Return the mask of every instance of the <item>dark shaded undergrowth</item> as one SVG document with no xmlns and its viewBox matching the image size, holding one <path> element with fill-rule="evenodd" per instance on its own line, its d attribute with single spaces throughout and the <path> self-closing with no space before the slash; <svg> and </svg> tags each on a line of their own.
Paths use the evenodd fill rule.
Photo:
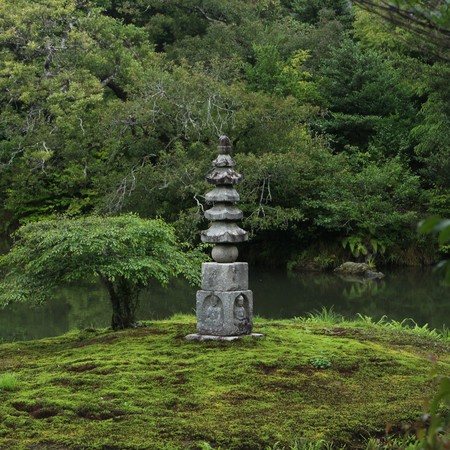
<svg viewBox="0 0 450 450">
<path fill-rule="evenodd" d="M 443 374 L 450 373 L 450 346 L 448 340 L 375 325 L 369 321 L 334 323 L 301 320 L 281 321 L 257 320 L 255 331 L 266 334 L 264 339 L 246 339 L 228 343 L 186 341 L 183 337 L 195 330 L 195 317 L 180 316 L 168 321 L 149 322 L 146 327 L 126 331 L 92 330 L 76 331 L 57 338 L 0 345 L 0 374 L 13 373 L 18 380 L 14 390 L 0 390 L 0 449 L 164 449 L 199 448 L 207 442 L 214 448 L 254 449 L 293 444 L 300 439 L 315 441 L 323 439 L 348 448 L 360 448 L 367 436 L 383 436 L 385 429 L 402 434 L 405 427 L 413 425 L 423 410 L 424 401 L 432 395 L 435 388 L 430 377 L 431 369 Z"/>
</svg>

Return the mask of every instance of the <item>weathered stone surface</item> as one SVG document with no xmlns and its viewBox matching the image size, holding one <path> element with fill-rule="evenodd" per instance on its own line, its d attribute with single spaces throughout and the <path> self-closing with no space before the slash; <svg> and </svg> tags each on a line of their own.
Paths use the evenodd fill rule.
<svg viewBox="0 0 450 450">
<path fill-rule="evenodd" d="M 232 168 L 236 166 L 236 162 L 235 161 L 230 155 L 226 154 L 221 154 L 217 156 L 217 157 L 212 163 L 213 167 L 228 167 Z"/>
<path fill-rule="evenodd" d="M 215 168 L 207 175 L 206 180 L 210 183 L 216 185 L 227 185 L 236 184 L 242 181 L 242 175 L 238 173 L 232 168 L 225 168 L 219 167 L 221 168 Z"/>
<path fill-rule="evenodd" d="M 202 264 L 202 289 L 206 291 L 243 291 L 248 290 L 248 264 L 243 262 L 225 263 L 210 262 Z"/>
<path fill-rule="evenodd" d="M 239 201 L 240 197 L 237 191 L 231 186 L 218 186 L 211 191 L 206 194 L 205 198 L 207 203 L 226 202 L 233 203 Z"/>
<path fill-rule="evenodd" d="M 237 246 L 226 244 L 216 244 L 212 250 L 211 255 L 214 261 L 218 263 L 233 263 L 237 260 L 239 253 Z"/>
<path fill-rule="evenodd" d="M 366 263 L 345 262 L 334 270 L 337 274 L 344 276 L 359 276 L 374 279 L 378 279 L 384 277 L 384 273 L 372 271 Z"/>
<path fill-rule="evenodd" d="M 253 325 L 252 321 L 253 311 L 253 293 L 249 290 L 224 292 L 220 291 L 199 290 L 197 293 L 197 330 L 199 334 L 205 335 L 228 336 L 247 335 L 251 333 Z"/>
<path fill-rule="evenodd" d="M 221 336 L 211 335 L 193 334 L 189 334 L 184 338 L 188 340 L 205 341 L 233 341 L 249 337 L 252 338 L 265 338 L 264 334 L 256 333 L 252 333 L 248 335 L 230 336 Z"/>
<path fill-rule="evenodd" d="M 246 232 L 236 224 L 234 223 L 218 221 L 211 224 L 210 228 L 201 232 L 201 238 L 202 242 L 209 243 L 235 243 L 244 242 L 248 240 L 248 236 Z"/>
<path fill-rule="evenodd" d="M 211 208 L 205 211 L 204 215 L 206 219 L 213 221 L 218 221 L 231 220 L 229 221 L 239 220 L 243 218 L 243 214 L 241 210 L 237 207 L 233 205 L 223 204 L 216 204 Z"/>
</svg>

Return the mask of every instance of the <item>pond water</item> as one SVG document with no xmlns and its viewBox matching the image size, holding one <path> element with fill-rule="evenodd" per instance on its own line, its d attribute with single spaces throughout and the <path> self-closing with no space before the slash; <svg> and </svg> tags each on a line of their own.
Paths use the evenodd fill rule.
<svg viewBox="0 0 450 450">
<path fill-rule="evenodd" d="M 406 269 L 387 272 L 386 277 L 379 281 L 372 280 L 364 282 L 344 280 L 333 274 L 319 274 L 305 273 L 289 276 L 281 272 L 264 272 L 251 267 L 250 272 L 250 287 L 254 293 L 254 315 L 275 319 L 302 316 L 326 306 L 350 319 L 358 313 L 369 316 L 376 320 L 385 315 L 390 319 L 399 320 L 411 318 L 420 325 L 428 324 L 432 328 L 450 327 L 450 288 L 442 285 L 440 276 L 430 271 Z M 0 342 L 35 339 L 62 334 L 72 329 L 109 326 L 111 313 L 107 293 L 101 285 L 79 285 L 61 289 L 56 299 L 40 307 L 34 307 L 27 304 L 14 304 L 0 311 Z M 139 320 L 150 320 L 167 318 L 176 313 L 195 313 L 195 289 L 181 280 L 177 280 L 168 288 L 155 287 L 143 294 L 137 316 Z"/>
</svg>

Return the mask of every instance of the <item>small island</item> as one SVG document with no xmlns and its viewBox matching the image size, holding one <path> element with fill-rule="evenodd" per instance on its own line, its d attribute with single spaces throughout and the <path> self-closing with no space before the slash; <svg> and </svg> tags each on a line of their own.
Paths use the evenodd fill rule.
<svg viewBox="0 0 450 450">
<path fill-rule="evenodd" d="M 234 342 L 201 342 L 185 340 L 185 335 L 195 329 L 195 316 L 178 316 L 166 321 L 147 322 L 144 327 L 114 332 L 106 329 L 75 331 L 60 337 L 27 342 L 0 344 L 1 371 L 15 374 L 18 384 L 11 390 L 0 390 L 0 448 L 11 449 L 35 448 L 58 449 L 98 448 L 107 449 L 227 449 L 380 448 L 397 443 L 397 448 L 403 448 L 425 429 L 421 417 L 428 413 L 441 376 L 450 373 L 450 341 L 425 328 L 407 329 L 395 324 L 375 324 L 367 318 L 354 321 L 344 321 L 319 315 L 283 321 L 255 320 L 254 329 L 265 335 L 264 339 L 245 338 Z M 436 412 L 444 413 L 443 404 Z"/>
</svg>

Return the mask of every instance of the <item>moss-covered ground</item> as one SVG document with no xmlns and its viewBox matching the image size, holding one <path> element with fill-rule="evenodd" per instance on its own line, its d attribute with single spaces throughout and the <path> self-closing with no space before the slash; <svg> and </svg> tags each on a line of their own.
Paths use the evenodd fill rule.
<svg viewBox="0 0 450 450">
<path fill-rule="evenodd" d="M 195 317 L 185 316 L 148 324 L 144 327 L 126 331 L 90 330 L 72 332 L 63 336 L 36 341 L 0 344 L 0 374 L 13 374 L 18 379 L 15 389 L 0 389 L 0 449 L 170 449 L 199 448 L 207 442 L 214 448 L 256 449 L 274 445 L 287 446 L 300 438 L 316 441 L 322 439 L 356 449 L 366 436 L 383 435 L 386 429 L 399 433 L 405 425 L 414 423 L 422 412 L 425 400 L 432 395 L 434 386 L 429 374 L 432 369 L 443 374 L 450 374 L 450 341 L 391 328 L 381 327 L 363 321 L 334 324 L 317 321 L 256 321 L 255 331 L 265 335 L 264 339 L 245 339 L 232 342 L 194 342 L 185 340 L 184 336 L 195 331 Z"/>
</svg>

